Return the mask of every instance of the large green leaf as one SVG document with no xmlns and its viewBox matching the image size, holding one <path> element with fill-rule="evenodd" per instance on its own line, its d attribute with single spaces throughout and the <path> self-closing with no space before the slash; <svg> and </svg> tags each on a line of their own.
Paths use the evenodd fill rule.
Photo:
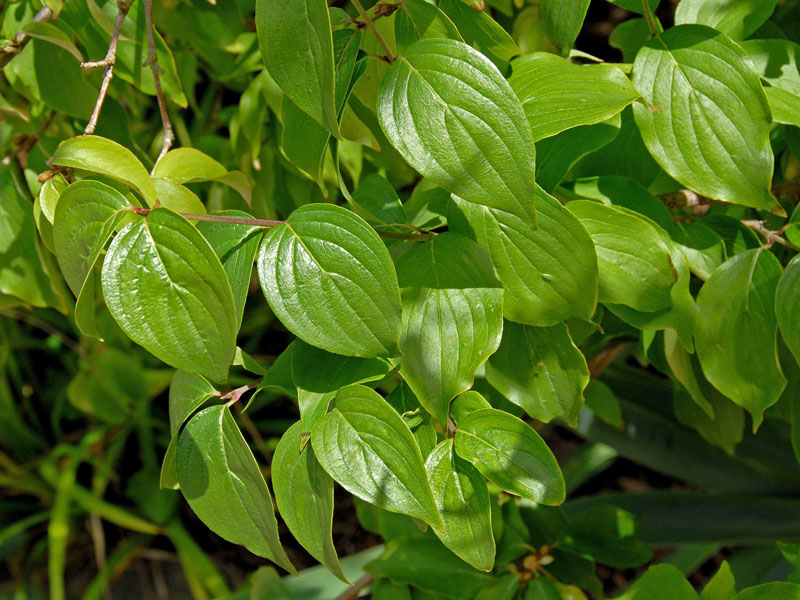
<svg viewBox="0 0 800 600">
<path fill-rule="evenodd" d="M 485 252 L 472 240 L 454 233 L 445 233 L 424 244 L 418 244 L 399 259 L 397 266 L 398 278 L 403 291 L 403 314 L 400 347 L 402 354 L 401 373 L 422 404 L 443 426 L 447 423 L 449 403 L 454 397 L 472 386 L 476 369 L 498 348 L 502 332 L 502 305 L 503 291 L 495 277 L 491 263 Z"/>
<path fill-rule="evenodd" d="M 776 287 L 781 276 L 781 266 L 773 254 L 761 249 L 754 249 L 735 256 L 724 263 L 701 288 L 697 302 L 696 344 L 697 354 L 707 379 L 720 391 L 740 406 L 749 411 L 753 419 L 754 429 L 760 424 L 765 409 L 777 402 L 786 383 L 778 362 L 776 340 L 778 323 L 775 314 Z"/>
<path fill-rule="evenodd" d="M 301 450 L 302 425 L 298 422 L 287 430 L 276 447 L 271 466 L 272 479 L 277 507 L 289 529 L 298 541 L 309 553 L 343 581 L 347 581 L 342 570 L 332 539 L 333 497 L 333 480 L 323 469 L 317 460 L 311 447 Z"/>
<path fill-rule="evenodd" d="M 387 249 L 375 231 L 357 215 L 341 207 L 325 204 L 309 204 L 292 213 L 286 223 L 274 228 L 265 236 L 258 256 L 258 270 L 262 289 L 273 311 L 287 328 L 309 344 L 339 354 L 367 357 L 396 355 L 400 328 L 400 298 L 396 274 Z"/>
<path fill-rule="evenodd" d="M 376 576 L 387 577 L 396 582 L 412 585 L 439 598 L 450 598 L 464 600 L 471 600 L 479 590 L 496 580 L 490 575 L 477 570 L 458 558 L 437 540 L 431 537 L 407 537 L 393 540 L 387 544 L 386 549 L 380 557 L 367 565 L 366 570 Z"/>
<path fill-rule="evenodd" d="M 335 97 L 334 53 L 330 19 L 326 2 L 322 0 L 257 0 L 256 5 L 256 26 L 264 64 L 274 80 L 294 103 L 327 129 L 332 134 L 338 136 L 338 124 Z"/>
<path fill-rule="evenodd" d="M 471 412 L 459 422 L 455 436 L 455 448 L 458 455 L 472 463 L 486 478 L 508 492 L 533 500 L 542 504 L 554 505 L 563 502 L 565 495 L 564 479 L 555 457 L 540 436 L 525 422 L 503 411 L 489 408 Z"/>
<path fill-rule="evenodd" d="M 564 57 L 569 54 L 582 27 L 591 0 L 541 0 L 539 7 L 541 20 L 550 39 Z"/>
<path fill-rule="evenodd" d="M 504 326 L 503 339 L 498 350 L 490 358 L 486 368 L 486 380 L 508 399 L 523 408 L 528 415 L 537 420 L 548 422 L 555 418 L 562 418 L 570 424 L 575 424 L 584 403 L 583 392 L 589 381 L 589 371 L 584 357 L 572 341 L 566 326 L 562 323 L 545 328 L 535 327 L 507 322 Z"/>
<path fill-rule="evenodd" d="M 71 167 L 104 175 L 117 180 L 133 188 L 139 192 L 148 205 L 153 206 L 157 199 L 157 194 L 149 174 L 142 164 L 131 151 L 114 141 L 93 135 L 73 137 L 61 142 L 53 155 L 51 163 L 55 166 Z"/>
<path fill-rule="evenodd" d="M 226 406 L 219 405 L 202 410 L 189 421 L 179 436 L 176 461 L 178 478 L 182 492 L 194 512 L 209 528 L 230 542 L 243 545 L 253 553 L 268 559 L 291 572 L 296 572 L 279 540 L 277 523 L 270 493 L 253 455 Z"/>
<path fill-rule="evenodd" d="M 101 276 L 104 295 L 109 311 L 126 334 L 133 340 L 171 366 L 200 374 L 218 382 L 226 381 L 229 367 L 234 357 L 237 322 L 236 308 L 227 276 L 214 251 L 202 235 L 187 220 L 167 209 L 153 209 L 146 217 L 138 217 L 117 234 L 107 252 Z"/>
<path fill-rule="evenodd" d="M 579 514 L 568 522 L 558 543 L 559 548 L 570 551 L 600 563 L 621 568 L 638 566 L 650 560 L 652 553 L 645 545 L 636 538 L 636 524 L 633 516 L 624 510 L 611 506 L 598 506 Z"/>
<path fill-rule="evenodd" d="M 317 458 L 324 468 L 337 482 L 354 495 L 387 510 L 419 518 L 435 528 L 442 528 L 442 522 L 428 480 L 419 446 L 402 418 L 387 402 L 371 389 L 361 386 L 349 386 L 338 392 L 334 409 L 315 423 L 311 435 L 312 445 Z"/>
<path fill-rule="evenodd" d="M 381 126 L 387 137 L 407 162 L 424 176 L 466 201 L 514 215 L 535 228 L 534 187 L 534 149 L 532 136 L 520 104 L 507 82 L 487 58 L 464 43 L 446 39 L 426 39 L 413 44 L 392 66 L 382 82 L 378 100 L 378 114 Z"/>
<path fill-rule="evenodd" d="M 261 228 L 244 224 L 217 222 L 201 221 L 197 223 L 197 228 L 210 244 L 219 258 L 226 273 L 231 287 L 236 308 L 237 320 L 237 326 L 241 324 L 244 308 L 252 274 L 254 260 L 263 232 Z M 252 218 L 249 214 L 242 211 L 230 210 L 212 212 L 215 215 L 243 218 Z"/>
<path fill-rule="evenodd" d="M 774 209 L 779 205 L 769 191 L 774 163 L 769 139 L 771 112 L 762 85 L 744 51 L 725 35 L 702 25 L 684 25 L 672 28 L 649 42 L 638 53 L 634 66 L 634 85 L 654 108 L 638 103 L 633 106 L 637 125 L 650 152 L 668 174 L 690 189 L 711 198 L 763 209 Z"/>
<path fill-rule="evenodd" d="M 775 303 L 775 311 L 782 336 L 798 364 L 800 364 L 800 255 L 793 258 L 787 265 L 781 277 L 776 290 Z"/>
<path fill-rule="evenodd" d="M 797 112 L 800 107 L 800 73 L 798 69 L 798 55 L 800 55 L 800 45 L 788 40 L 772 40 L 756 39 L 742 42 L 741 46 L 747 53 L 763 81 L 769 83 L 765 90 L 771 106 L 773 117 L 776 122 L 785 123 L 800 126 L 800 117 Z"/>
<path fill-rule="evenodd" d="M 454 197 L 448 217 L 451 230 L 467 235 L 478 242 L 488 253 L 504 286 L 503 311 L 507 319 L 536 326 L 550 326 L 571 317 L 589 320 L 596 308 L 598 275 L 595 249 L 589 234 L 577 219 L 556 200 L 537 186 L 536 192 L 539 227 L 534 231 L 526 221 L 506 212 L 464 201 Z"/>
<path fill-rule="evenodd" d="M 509 83 L 521 102 L 536 141 L 576 126 L 594 124 L 611 118 L 637 99 L 639 95 L 625 74 L 617 68 L 609 65 L 577 65 L 550 53 L 538 52 L 516 59 L 512 64 L 512 75 L 509 79 Z"/>
<path fill-rule="evenodd" d="M 117 190 L 97 181 L 83 180 L 70 185 L 61 194 L 55 210 L 53 233 L 54 248 L 64 278 L 77 299 L 75 314 L 77 324 L 84 335 L 97 335 L 94 319 L 94 309 L 96 278 L 94 268 L 97 261 L 123 215 L 122 209 L 130 205 L 127 199 Z"/>
<path fill-rule="evenodd" d="M 453 453 L 453 440 L 445 440 L 440 443 L 427 458 L 426 467 L 435 499 L 444 525 L 444 530 L 434 532 L 444 544 L 459 557 L 477 569 L 488 572 L 493 569 L 495 554 L 495 542 L 492 534 L 491 513 L 488 490 L 484 478 L 473 466 L 459 458 Z"/>
<path fill-rule="evenodd" d="M 591 201 L 572 201 L 566 206 L 588 230 L 594 242 L 598 258 L 600 279 L 599 290 L 599 301 L 626 305 L 638 310 L 648 312 L 662 310 L 672 305 L 670 290 L 677 278 L 670 255 L 670 249 L 664 244 L 656 227 L 647 220 L 632 213 Z"/>
<path fill-rule="evenodd" d="M 742 40 L 748 37 L 754 32 L 768 19 L 775 9 L 778 0 L 681 0 L 675 12 L 675 25 L 696 24 L 705 25 L 723 33 L 735 40 Z"/>
</svg>

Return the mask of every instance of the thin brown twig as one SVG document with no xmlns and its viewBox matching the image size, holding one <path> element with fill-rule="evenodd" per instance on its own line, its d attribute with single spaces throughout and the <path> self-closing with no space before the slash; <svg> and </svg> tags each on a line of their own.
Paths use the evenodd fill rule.
<svg viewBox="0 0 800 600">
<path fill-rule="evenodd" d="M 359 0 L 350 0 L 367 26 L 372 32 L 383 49 L 389 62 L 393 62 L 396 57 L 381 34 L 376 27 L 372 20 L 364 9 Z"/>
<path fill-rule="evenodd" d="M 87 70 L 100 67 L 106 67 L 96 103 L 93 112 L 87 125 L 84 131 L 84 135 L 89 135 L 94 133 L 105 98 L 113 75 L 113 71 L 116 60 L 116 54 L 118 41 L 123 23 L 133 2 L 134 1 L 117 0 L 118 13 L 106 56 L 103 60 L 86 62 L 81 63 L 81 67 Z"/>
<path fill-rule="evenodd" d="M 800 252 L 800 247 L 790 242 L 780 235 L 780 232 L 770 230 L 765 226 L 765 222 L 761 220 L 741 220 L 742 223 L 761 235 L 767 240 L 767 244 L 770 246 L 775 243 L 777 243 L 793 250 Z"/>
<path fill-rule="evenodd" d="M 157 100 L 162 122 L 163 132 L 163 140 L 161 150 L 156 160 L 153 169 L 157 165 L 160 160 L 169 150 L 175 138 L 167 110 L 159 76 L 164 73 L 158 64 L 156 46 L 154 36 L 154 28 L 152 18 L 152 0 L 143 0 L 145 9 L 145 16 L 148 44 L 148 55 L 144 65 L 150 67 L 153 74 Z"/>
<path fill-rule="evenodd" d="M 4 47 L 0 48 L 0 69 L 2 69 L 16 56 L 23 50 L 31 38 L 26 32 L 20 31 L 14 37 L 9 44 Z M 43 6 L 37 13 L 32 20 L 33 23 L 45 22 L 49 20 L 53 17 L 53 12 L 49 7 Z"/>
<path fill-rule="evenodd" d="M 367 573 L 355 582 L 334 600 L 353 600 L 358 597 L 359 593 L 365 588 L 372 583 L 374 578 L 372 574 Z"/>
</svg>

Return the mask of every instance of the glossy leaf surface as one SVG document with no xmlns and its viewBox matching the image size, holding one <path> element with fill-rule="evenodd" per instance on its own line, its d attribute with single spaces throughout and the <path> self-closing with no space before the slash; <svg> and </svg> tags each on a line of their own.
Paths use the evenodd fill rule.
<svg viewBox="0 0 800 600">
<path fill-rule="evenodd" d="M 188 221 L 167 209 L 153 209 L 146 217 L 138 217 L 117 234 L 107 252 L 102 271 L 102 287 L 109 311 L 128 336 L 149 351 L 172 366 L 203 375 L 214 381 L 224 382 L 234 355 L 237 325 L 234 299 L 224 270 L 214 251 L 205 239 Z"/>
<path fill-rule="evenodd" d="M 268 559 L 290 571 L 295 572 L 281 545 L 271 497 L 265 481 L 252 454 L 226 406 L 214 406 L 201 411 L 190 420 L 179 436 L 176 461 L 178 478 L 183 495 L 199 518 L 211 529 L 230 542 L 241 544 L 253 553 Z M 222 505 L 227 510 L 219 510 Z"/>
<path fill-rule="evenodd" d="M 419 446 L 405 423 L 389 404 L 375 392 L 362 386 L 352 386 L 339 391 L 334 409 L 316 422 L 311 433 L 312 446 L 317 457 L 325 470 L 341 485 L 353 494 L 384 509 L 418 518 L 437 528 L 441 528 L 441 519 L 431 491 Z"/>
<path fill-rule="evenodd" d="M 559 504 L 564 501 L 565 489 L 563 475 L 552 453 L 540 436 L 525 422 L 503 411 L 492 409 L 482 409 L 469 414 L 459 422 L 455 437 L 455 448 L 458 455 L 470 462 L 489 480 L 508 492 L 545 504 Z"/>
<path fill-rule="evenodd" d="M 258 257 L 258 268 L 262 289 L 273 311 L 287 328 L 309 344 L 335 353 L 367 357 L 396 355 L 400 329 L 400 300 L 396 274 L 387 250 L 375 231 L 358 216 L 339 206 L 310 204 L 296 210 L 284 224 L 270 230 L 264 238 Z"/>
</svg>

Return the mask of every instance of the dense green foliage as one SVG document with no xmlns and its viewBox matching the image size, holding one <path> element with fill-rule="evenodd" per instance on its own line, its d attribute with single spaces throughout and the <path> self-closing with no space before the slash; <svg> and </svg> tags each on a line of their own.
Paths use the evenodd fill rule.
<svg viewBox="0 0 800 600">
<path fill-rule="evenodd" d="M 610 0 L 621 19 L 609 40 L 625 62 L 606 63 L 576 48 L 590 0 L 401 0 L 393 2 L 302 0 L 169 1 L 6 0 L 3 5 L 0 95 L 0 448 L 0 550 L 14 583 L 0 590 L 10 598 L 97 598 L 145 547 L 174 549 L 194 598 L 276 599 L 353 597 L 363 588 L 377 600 L 440 598 L 491 600 L 626 599 L 703 600 L 800 600 L 800 121 L 800 8 L 794 1 L 682 0 L 675 9 L 659 0 Z M 186 505 L 211 532 L 290 573 L 262 566 L 234 591 L 188 529 L 179 507 Z M 612 466 L 621 456 L 669 477 L 675 490 L 573 494 Z M 337 551 L 340 497 L 380 545 L 342 558 Z M 86 516 L 98 569 L 78 588 L 69 549 L 79 545 Z M 705 579 L 686 579 L 724 546 L 727 559 Z M 645 566 L 621 585 L 608 572 Z M 323 566 L 297 572 L 307 561 L 297 544 Z M 34 575 L 46 553 L 47 584 Z"/>
</svg>

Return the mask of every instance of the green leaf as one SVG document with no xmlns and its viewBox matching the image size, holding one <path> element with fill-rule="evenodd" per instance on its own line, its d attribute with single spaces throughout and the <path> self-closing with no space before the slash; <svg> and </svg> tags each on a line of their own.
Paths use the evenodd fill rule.
<svg viewBox="0 0 800 600">
<path fill-rule="evenodd" d="M 710 228 L 698 222 L 693 223 L 684 223 L 674 228 L 671 232 L 672 238 L 686 258 L 692 273 L 704 281 L 710 278 L 716 268 L 725 262 L 727 255 L 725 244 L 720 235 Z"/>
<path fill-rule="evenodd" d="M 288 159 L 304 174 L 317 183 L 324 195 L 328 194 L 323 179 L 323 170 L 330 137 L 330 133 L 316 121 L 294 103 L 288 96 L 284 94 L 281 106 L 281 119 L 282 123 L 281 142 L 281 148 Z"/>
<path fill-rule="evenodd" d="M 559 548 L 570 551 L 602 564 L 622 568 L 639 566 L 649 561 L 653 554 L 636 536 L 636 525 L 633 515 L 621 509 L 611 506 L 599 506 L 588 510 L 571 519 L 562 533 L 558 544 Z"/>
<path fill-rule="evenodd" d="M 579 200 L 571 202 L 566 206 L 588 230 L 594 242 L 598 258 L 600 279 L 599 290 L 599 301 L 608 303 L 623 304 L 640 311 L 651 312 L 668 308 L 672 303 L 669 291 L 677 279 L 668 248 L 663 242 L 657 229 L 651 222 L 632 213 L 596 202 Z"/>
<path fill-rule="evenodd" d="M 694 402 L 709 418 L 713 419 L 715 415 L 713 407 L 709 399 L 707 399 L 700 382 L 704 379 L 697 359 L 687 352 L 679 342 L 677 334 L 674 330 L 668 329 L 664 331 L 664 356 L 674 377 L 686 390 Z"/>
<path fill-rule="evenodd" d="M 776 287 L 781 276 L 781 267 L 774 255 L 767 251 L 756 249 L 735 256 L 719 267 L 701 289 L 697 299 L 696 350 L 705 376 L 713 386 L 751 414 L 755 430 L 761 422 L 764 410 L 778 400 L 786 383 L 778 362 L 776 340 L 778 323 L 775 314 Z"/>
<path fill-rule="evenodd" d="M 611 144 L 619 133 L 621 125 L 621 118 L 618 114 L 607 120 L 593 125 L 585 125 L 568 129 L 538 142 L 536 145 L 538 158 L 536 170 L 537 185 L 542 187 L 547 192 L 553 192 L 571 170 L 582 158 Z"/>
<path fill-rule="evenodd" d="M 382 82 L 378 100 L 378 115 L 381 126 L 387 137 L 407 162 L 425 177 L 468 202 L 509 213 L 521 219 L 530 227 L 535 227 L 536 219 L 534 204 L 534 148 L 530 130 L 519 102 L 508 84 L 494 65 L 483 55 L 461 42 L 445 39 L 426 39 L 413 44 L 406 53 L 395 61 Z"/>
<path fill-rule="evenodd" d="M 117 190 L 97 181 L 83 180 L 70 185 L 61 193 L 55 210 L 53 234 L 54 247 L 62 274 L 77 300 L 75 316 L 78 327 L 86 335 L 97 336 L 94 309 L 96 278 L 94 267 L 108 241 L 124 215 L 121 209 L 130 205 L 127 199 Z"/>
<path fill-rule="evenodd" d="M 381 578 L 376 581 L 371 590 L 371 598 L 374 600 L 413 600 L 412 591 L 410 587 L 406 585 L 394 583 L 390 579 Z"/>
<path fill-rule="evenodd" d="M 555 418 L 562 418 L 570 424 L 577 424 L 578 415 L 583 406 L 583 391 L 589 381 L 589 371 L 584 357 L 572 341 L 566 326 L 562 323 L 546 328 L 533 327 L 507 322 L 504 326 L 503 339 L 497 352 L 492 355 L 486 367 L 486 380 L 509 400 L 522 407 L 530 417 L 547 423 Z"/>
<path fill-rule="evenodd" d="M 316 559 L 342 580 L 347 582 L 339 561 L 332 539 L 333 499 L 333 481 L 320 465 L 310 447 L 301 450 L 302 425 L 298 422 L 287 430 L 276 447 L 271 467 L 272 479 L 277 506 L 290 531 L 301 545 Z"/>
<path fill-rule="evenodd" d="M 626 593 L 621 596 L 616 600 L 698 600 L 699 597 L 682 573 L 674 566 L 667 564 L 663 564 L 650 567 L 631 587 Z"/>
<path fill-rule="evenodd" d="M 334 51 L 328 7 L 324 0 L 257 0 L 256 5 L 256 27 L 264 64 L 274 80 L 296 105 L 335 136 L 339 136 L 335 96 Z"/>
<path fill-rule="evenodd" d="M 377 173 L 372 173 L 362 179 L 352 195 L 355 212 L 361 212 L 362 217 L 369 222 L 385 225 L 404 223 L 408 221 L 404 207 L 397 193 L 387 179 Z M 408 232 L 408 228 L 398 228 L 395 230 Z"/>
<path fill-rule="evenodd" d="M 569 54 L 581 29 L 591 0 L 541 0 L 539 7 L 541 20 L 542 20 L 549 37 L 563 56 Z"/>
<path fill-rule="evenodd" d="M 400 328 L 400 300 L 396 274 L 386 247 L 376 233 L 360 217 L 341 207 L 324 204 L 309 204 L 292 213 L 286 223 L 270 230 L 263 240 L 258 259 L 258 270 L 262 289 L 274 313 L 290 331 L 311 345 L 339 354 L 367 357 L 396 355 Z"/>
<path fill-rule="evenodd" d="M 594 246 L 586 230 L 577 219 L 556 200 L 536 186 L 536 197 L 539 227 L 534 231 L 527 222 L 506 212 L 463 201 L 454 197 L 448 216 L 450 229 L 476 240 L 488 253 L 504 287 L 504 316 L 512 321 L 538 326 L 550 326 L 571 317 L 589 320 L 596 309 L 597 261 Z"/>
<path fill-rule="evenodd" d="M 509 63 L 512 58 L 520 53 L 520 49 L 506 30 L 485 11 L 477 11 L 460 0 L 439 0 L 439 6 L 455 24 L 464 41 L 472 46 L 492 61 L 503 74 L 507 73 Z"/>
<path fill-rule="evenodd" d="M 526 587 L 523 600 L 562 600 L 562 596 L 556 583 L 548 579 L 543 574 L 530 581 Z"/>
<path fill-rule="evenodd" d="M 771 582 L 748 588 L 735 595 L 733 600 L 800 600 L 800 584 L 787 582 Z"/>
<path fill-rule="evenodd" d="M 725 34 L 735 40 L 742 40 L 748 37 L 754 32 L 768 19 L 775 9 L 778 0 L 681 0 L 675 14 L 675 25 L 696 24 L 705 25 Z"/>
<path fill-rule="evenodd" d="M 170 435 L 175 436 L 189 417 L 209 399 L 221 394 L 203 376 L 178 369 L 171 382 L 169 389 L 169 405 Z"/>
<path fill-rule="evenodd" d="M 576 195 L 584 198 L 597 200 L 606 205 L 617 205 L 641 214 L 652 220 L 666 231 L 671 231 L 674 227 L 672 215 L 662 201 L 651 193 L 640 183 L 632 178 L 615 175 L 608 175 L 577 179 L 572 187 Z"/>
<path fill-rule="evenodd" d="M 186 187 L 170 179 L 158 178 L 153 178 L 152 181 L 157 193 L 159 201 L 162 206 L 179 213 L 204 214 L 207 212 L 205 206 L 196 194 Z"/>
<path fill-rule="evenodd" d="M 572 169 L 573 178 L 579 178 L 609 175 L 617 175 L 629 177 L 637 181 L 645 187 L 650 186 L 661 170 L 646 148 L 634 119 L 632 107 L 627 107 L 620 115 L 620 126 L 617 135 L 607 144 L 581 159 Z"/>
<path fill-rule="evenodd" d="M 291 369 L 293 383 L 297 390 L 298 401 L 302 422 L 302 431 L 305 437 L 303 443 L 307 443 L 307 437 L 317 419 L 327 412 L 328 404 L 339 389 L 350 385 L 379 380 L 390 370 L 390 366 L 386 360 L 373 358 L 360 358 L 331 353 L 307 344 L 301 340 L 295 340 L 292 344 L 292 360 Z"/>
<path fill-rule="evenodd" d="M 73 137 L 61 142 L 52 157 L 52 165 L 71 167 L 104 175 L 121 182 L 139 192 L 149 206 L 153 206 L 158 198 L 152 181 L 146 169 L 131 151 L 114 141 L 94 135 Z"/>
<path fill-rule="evenodd" d="M 778 208 L 777 202 L 770 192 L 774 156 L 769 141 L 771 117 L 767 99 L 757 75 L 743 50 L 723 34 L 701 25 L 685 25 L 672 28 L 646 44 L 638 53 L 634 66 L 633 84 L 657 111 L 637 102 L 633 107 L 637 125 L 650 152 L 666 172 L 686 187 L 713 199 L 769 210 Z"/>
<path fill-rule="evenodd" d="M 77 60 L 82 62 L 84 59 L 81 53 L 67 34 L 54 24 L 45 22 L 32 22 L 25 25 L 22 30 L 30 37 L 35 39 L 39 39 L 59 46 L 74 56 Z"/>
<path fill-rule="evenodd" d="M 177 472 L 181 490 L 192 509 L 205 525 L 229 542 L 243 545 L 254 554 L 269 559 L 290 572 L 296 573 L 279 540 L 277 523 L 269 490 L 250 449 L 226 406 L 213 406 L 198 413 L 189 421 L 179 436 L 177 451 Z"/>
<path fill-rule="evenodd" d="M 509 492 L 542 504 L 555 505 L 563 502 L 565 495 L 565 485 L 562 473 L 554 456 L 540 436 L 525 422 L 503 411 L 492 409 L 482 409 L 469 414 L 459 422 L 455 436 L 455 448 L 458 455 L 472 463 L 488 480 Z"/>
<path fill-rule="evenodd" d="M 246 177 L 239 171 L 229 171 L 219 162 L 195 148 L 186 147 L 172 150 L 163 156 L 153 170 L 153 177 L 169 179 L 179 184 L 208 181 L 216 181 L 227 185 L 239 193 L 249 206 L 251 202 L 251 189 Z"/>
<path fill-rule="evenodd" d="M 591 379 L 588 384 L 584 392 L 585 405 L 598 417 L 613 427 L 622 428 L 624 424 L 622 413 L 619 401 L 609 387 L 601 381 L 596 379 Z"/>
<path fill-rule="evenodd" d="M 502 305 L 503 291 L 493 274 L 493 268 L 486 253 L 474 242 L 458 234 L 444 233 L 423 244 L 418 244 L 399 259 L 397 266 L 398 278 L 403 291 L 403 319 L 399 345 L 402 353 L 401 373 L 423 406 L 443 425 L 447 424 L 449 403 L 454 397 L 472 386 L 476 369 L 498 348 L 502 332 Z"/>
<path fill-rule="evenodd" d="M 439 38 L 446 38 L 458 40 L 463 40 L 456 26 L 440 8 L 423 0 L 407 0 L 398 6 L 395 22 L 395 35 L 398 53 L 403 54 L 409 46 L 420 39 Z"/>
<path fill-rule="evenodd" d="M 186 220 L 167 209 L 158 208 L 130 223 L 117 234 L 107 252 L 101 275 L 105 299 L 110 312 L 125 333 L 134 341 L 171 366 L 200 374 L 216 382 L 225 381 L 234 355 L 237 325 L 234 299 L 224 270 L 214 251 L 202 235 Z"/>
<path fill-rule="evenodd" d="M 161 488 L 170 489 L 178 489 L 179 485 L 177 473 L 176 458 L 179 431 L 187 419 L 210 399 L 221 394 L 202 376 L 182 370 L 177 370 L 170 384 L 169 394 L 170 440 L 162 464 L 159 484 Z"/>
<path fill-rule="evenodd" d="M 800 105 L 800 72 L 798 72 L 798 56 L 800 52 L 800 45 L 788 40 L 765 40 L 758 39 L 746 41 L 741 43 L 742 48 L 746 51 L 756 70 L 763 81 L 770 85 L 764 87 L 772 109 L 773 118 L 777 122 L 795 125 L 800 125 L 800 118 L 797 114 L 797 110 Z"/>
<path fill-rule="evenodd" d="M 323 467 L 337 482 L 354 495 L 387 510 L 418 518 L 436 528 L 442 528 L 442 522 L 430 488 L 421 453 L 416 441 L 401 417 L 389 404 L 374 391 L 362 386 L 349 386 L 338 392 L 334 409 L 316 422 L 311 435 L 313 449 Z"/>
<path fill-rule="evenodd" d="M 494 579 L 491 575 L 478 571 L 454 555 L 437 540 L 430 537 L 408 537 L 393 540 L 387 544 L 384 553 L 366 566 L 367 571 L 378 577 L 387 577 L 396 582 L 410 585 L 441 597 L 462 600 L 471 600 L 479 590 L 492 583 Z"/>
<path fill-rule="evenodd" d="M 34 306 L 52 306 L 65 313 L 67 309 L 64 299 L 60 296 L 37 244 L 36 231 L 32 206 L 16 188 L 9 169 L 5 167 L 0 167 L 0 294 L 8 294 Z"/>
<path fill-rule="evenodd" d="M 330 136 L 328 130 L 319 123 L 284 94 L 280 112 L 282 124 L 281 146 L 286 157 L 305 174 L 317 183 L 324 197 L 328 194 L 323 178 L 323 172 Z M 335 66 L 335 89 L 337 114 L 341 117 L 344 104 L 350 91 L 353 80 L 359 76 L 354 74 L 359 49 L 360 31 L 351 29 L 340 29 L 333 32 L 333 43 Z"/>
<path fill-rule="evenodd" d="M 452 440 L 445 440 L 440 443 L 427 458 L 426 467 L 435 499 L 445 528 L 435 533 L 443 543 L 460 558 L 477 569 L 488 572 L 493 569 L 495 554 L 495 542 L 492 534 L 491 513 L 488 490 L 484 478 L 473 466 L 454 455 Z"/>
<path fill-rule="evenodd" d="M 516 59 L 512 64 L 513 73 L 508 82 L 521 102 L 535 139 L 537 141 L 573 127 L 598 123 L 611 118 L 637 99 L 639 95 L 625 74 L 616 67 L 601 64 L 589 65 L 577 65 L 550 53 L 538 52 Z"/>
<path fill-rule="evenodd" d="M 230 283 L 236 308 L 237 322 L 237 329 L 241 324 L 252 273 L 255 256 L 261 240 L 263 230 L 258 227 L 244 224 L 202 221 L 197 223 L 197 228 L 206 239 L 214 250 L 221 262 Z M 242 211 L 232 210 L 224 210 L 210 213 L 215 215 L 245 218 L 253 218 L 248 214 Z"/>
<path fill-rule="evenodd" d="M 478 392 L 471 390 L 458 395 L 453 401 L 451 407 L 451 414 L 456 423 L 467 416 L 469 413 L 486 408 L 492 408 L 491 404 Z"/>
<path fill-rule="evenodd" d="M 474 600 L 512 600 L 517 597 L 517 593 L 520 583 L 519 575 L 510 573 L 496 580 L 496 582 L 482 589 L 474 598 Z"/>
<path fill-rule="evenodd" d="M 798 291 L 800 287 L 800 255 L 797 255 L 787 264 L 778 284 L 775 297 L 775 310 L 782 337 L 791 351 L 796 361 L 800 364 L 800 295 Z"/>
<path fill-rule="evenodd" d="M 736 594 L 734 575 L 727 561 L 723 561 L 717 571 L 704 587 L 701 596 L 702 600 L 733 600 Z"/>
</svg>

